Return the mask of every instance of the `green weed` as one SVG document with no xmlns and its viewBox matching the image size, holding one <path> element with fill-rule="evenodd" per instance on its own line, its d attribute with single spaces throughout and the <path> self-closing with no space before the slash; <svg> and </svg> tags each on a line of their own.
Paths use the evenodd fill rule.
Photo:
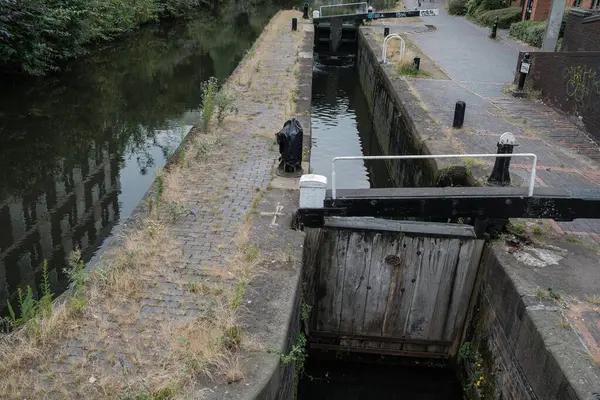
<svg viewBox="0 0 600 400">
<path fill-rule="evenodd" d="M 202 88 L 203 96 L 201 110 L 201 127 L 204 133 L 209 131 L 215 109 L 216 103 L 215 99 L 217 95 L 218 91 L 218 82 L 216 78 L 212 77 L 202 84 Z"/>
<path fill-rule="evenodd" d="M 242 329 L 238 326 L 233 326 L 228 328 L 223 332 L 222 341 L 223 344 L 226 348 L 231 349 L 237 348 L 241 344 L 241 339 Z"/>
<path fill-rule="evenodd" d="M 37 325 L 38 318 L 46 318 L 51 316 L 52 312 L 52 302 L 53 294 L 50 287 L 48 279 L 48 265 L 45 259 L 42 268 L 42 284 L 41 291 L 42 295 L 38 301 L 34 299 L 32 288 L 28 285 L 24 291 L 20 288 L 17 289 L 18 305 L 18 314 L 7 299 L 7 308 L 10 315 L 2 319 L 0 326 L 7 332 L 13 329 L 32 324 L 34 329 Z"/>
<path fill-rule="evenodd" d="M 247 281 L 242 279 L 237 284 L 235 288 L 231 306 L 233 310 L 236 310 L 242 303 L 244 294 L 245 294 L 247 283 Z"/>
<path fill-rule="evenodd" d="M 244 257 L 247 262 L 253 262 L 257 260 L 258 258 L 258 248 L 254 245 L 248 245 L 244 250 Z"/>
<path fill-rule="evenodd" d="M 72 252 L 69 257 L 68 264 L 68 268 L 63 269 L 65 273 L 69 278 L 69 280 L 73 288 L 73 293 L 69 301 L 74 312 L 80 312 L 87 304 L 87 299 L 85 293 L 85 284 L 87 280 L 87 275 L 85 271 L 85 265 L 81 257 L 81 252 L 78 250 Z"/>
<path fill-rule="evenodd" d="M 515 232 L 516 232 L 519 234 L 523 234 L 525 231 L 525 225 L 522 223 L 513 223 L 512 226 Z"/>
<path fill-rule="evenodd" d="M 310 316 L 310 312 L 312 311 L 312 306 L 304 302 L 304 300 L 302 300 L 301 305 L 301 317 L 302 321 L 307 322 Z"/>
</svg>

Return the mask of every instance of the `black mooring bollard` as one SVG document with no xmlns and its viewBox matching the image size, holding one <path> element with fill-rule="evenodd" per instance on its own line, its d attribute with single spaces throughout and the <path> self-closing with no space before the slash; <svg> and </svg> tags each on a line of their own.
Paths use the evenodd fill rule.
<svg viewBox="0 0 600 400">
<path fill-rule="evenodd" d="M 498 24 L 499 20 L 498 16 L 496 16 L 496 17 L 493 24 L 492 29 L 490 36 L 491 39 L 496 39 L 497 33 Z"/>
<path fill-rule="evenodd" d="M 460 128 L 463 126 L 465 113 L 466 109 L 466 103 L 463 101 L 457 101 L 456 103 L 454 116 L 453 127 L 454 128 Z"/>
<path fill-rule="evenodd" d="M 504 186 L 509 185 L 511 181 L 510 176 L 509 169 L 511 157 L 497 157 L 491 174 L 487 182 L 494 185 L 499 185 Z M 497 154 L 512 154 L 516 143 L 514 135 L 511 132 L 507 132 L 502 134 L 498 143 L 497 144 Z"/>
<path fill-rule="evenodd" d="M 519 78 L 518 89 L 519 91 L 523 91 L 526 77 L 529 71 L 530 67 L 530 55 L 529 53 L 525 53 L 522 60 L 521 59 L 520 68 L 520 74 Z"/>
<path fill-rule="evenodd" d="M 390 28 L 388 27 L 384 27 L 384 37 L 387 37 L 390 33 Z"/>
<path fill-rule="evenodd" d="M 419 70 L 420 66 L 420 57 L 414 57 L 413 62 L 413 66 L 415 70 Z"/>
<path fill-rule="evenodd" d="M 293 31 L 297 31 L 297 26 L 298 22 L 297 18 L 293 17 L 295 18 L 292 18 L 292 29 Z"/>
<path fill-rule="evenodd" d="M 306 1 L 304 4 L 303 11 L 303 19 L 309 19 L 309 13 L 308 15 L 309 9 L 309 5 Z"/>
</svg>

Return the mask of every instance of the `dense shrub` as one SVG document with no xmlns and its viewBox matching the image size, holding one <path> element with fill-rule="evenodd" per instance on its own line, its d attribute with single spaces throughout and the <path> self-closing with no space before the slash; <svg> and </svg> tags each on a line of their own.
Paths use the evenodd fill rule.
<svg viewBox="0 0 600 400">
<path fill-rule="evenodd" d="M 511 24 L 520 21 L 521 17 L 521 9 L 517 7 L 511 7 L 507 8 L 487 11 L 479 15 L 477 19 L 483 25 L 492 26 L 494 22 L 496 17 L 498 17 L 498 27 L 502 29 L 510 28 Z"/>
<path fill-rule="evenodd" d="M 200 0 L 16 0 L 0 0 L 0 69 L 17 71 L 35 75 L 40 75 L 57 68 L 57 62 L 78 56 L 86 53 L 88 44 L 103 40 L 109 40 L 119 35 L 132 30 L 143 24 L 165 17 L 176 16 L 206 1 Z"/>
<path fill-rule="evenodd" d="M 474 17 L 477 17 L 481 14 L 487 11 L 505 8 L 507 7 L 506 0 L 467 0 L 467 14 Z"/>
<path fill-rule="evenodd" d="M 448 13 L 451 15 L 465 15 L 467 12 L 467 0 L 451 0 L 448 7 Z"/>
<path fill-rule="evenodd" d="M 537 47 L 541 47 L 546 27 L 546 21 L 522 21 L 512 24 L 510 28 L 510 36 Z"/>
</svg>

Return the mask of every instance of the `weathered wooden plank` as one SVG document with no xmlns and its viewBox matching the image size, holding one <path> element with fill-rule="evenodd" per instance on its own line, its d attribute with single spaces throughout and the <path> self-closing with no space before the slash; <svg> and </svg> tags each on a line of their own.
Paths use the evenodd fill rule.
<svg viewBox="0 0 600 400">
<path fill-rule="evenodd" d="M 390 290 L 392 271 L 395 267 L 386 262 L 387 255 L 397 255 L 403 238 L 402 234 L 385 234 L 377 233 L 374 237 L 372 248 L 370 267 L 370 271 L 367 284 L 368 291 L 365 309 L 365 317 L 362 330 L 362 334 L 367 335 L 381 335 L 383 330 L 386 307 Z"/>
<path fill-rule="evenodd" d="M 401 264 L 393 269 L 390 287 L 390 295 L 388 300 L 382 333 L 385 335 L 403 335 L 414 295 L 416 286 L 415 283 L 421 267 L 422 259 L 423 237 L 412 237 L 404 236 L 399 255 Z"/>
<path fill-rule="evenodd" d="M 441 282 L 438 288 L 432 317 L 428 329 L 427 340 L 440 340 L 443 336 L 450 304 L 450 298 L 454 285 L 454 280 L 461 244 L 461 240 L 457 239 L 447 239 L 448 243 L 448 252 L 442 266 Z M 435 346 L 429 346 L 428 351 L 441 351 L 442 348 Z"/>
<path fill-rule="evenodd" d="M 468 225 L 428 222 L 391 220 L 368 217 L 327 217 L 324 221 L 324 226 L 329 228 L 370 230 L 380 232 L 384 231 L 397 232 L 412 236 L 454 237 L 476 238 L 475 232 L 473 227 Z"/>
<path fill-rule="evenodd" d="M 449 350 L 449 354 L 453 356 L 457 353 L 462 331 L 463 329 L 476 278 L 479 267 L 481 255 L 483 250 L 484 240 L 474 240 L 472 243 L 472 247 L 470 259 L 468 264 L 465 278 L 463 280 L 463 285 L 461 289 L 462 294 L 458 303 L 455 316 L 448 315 L 445 332 L 452 332 L 450 338 L 454 341 L 454 345 Z M 453 327 L 450 331 L 449 326 L 453 323 Z"/>
<path fill-rule="evenodd" d="M 450 303 L 445 324 L 444 335 L 444 340 L 453 340 L 460 332 L 463 322 L 467 309 L 478 264 L 473 261 L 473 253 L 476 242 L 475 240 L 463 241 L 459 254 L 455 273 L 454 284 L 450 299 L 447 301 Z"/>
<path fill-rule="evenodd" d="M 319 317 L 317 323 L 317 329 L 325 331 L 339 332 L 342 303 L 341 293 L 344 281 L 345 263 L 345 253 L 350 235 L 350 231 L 345 230 L 325 229 L 324 234 L 323 242 L 328 244 L 329 247 L 324 249 L 321 266 L 321 270 L 319 281 L 319 290 L 324 292 L 318 302 L 319 306 L 318 309 Z"/>
<path fill-rule="evenodd" d="M 451 249 L 449 248 L 450 242 L 448 239 L 431 238 L 425 238 L 423 250 L 423 261 L 417 277 L 414 298 L 404 333 L 407 337 L 426 339 L 430 328 L 431 324 L 437 322 L 432 320 L 435 308 L 437 302 L 446 300 L 437 297 L 438 292 L 440 287 L 448 283 L 442 281 L 442 277 L 446 260 Z"/>
<path fill-rule="evenodd" d="M 365 315 L 365 308 L 368 290 L 367 285 L 369 275 L 371 255 L 371 242 L 374 235 L 361 231 L 351 233 L 346 251 L 345 268 L 345 274 L 342 292 L 342 304 L 340 326 L 340 332 L 357 333 L 361 333 Z"/>
<path fill-rule="evenodd" d="M 413 357 L 417 357 L 431 359 L 446 359 L 450 357 L 445 353 L 419 352 L 414 352 L 399 350 L 379 348 L 356 348 L 334 345 L 316 343 L 312 343 L 310 348 L 335 351 L 348 352 L 364 353 L 386 355 Z"/>
</svg>

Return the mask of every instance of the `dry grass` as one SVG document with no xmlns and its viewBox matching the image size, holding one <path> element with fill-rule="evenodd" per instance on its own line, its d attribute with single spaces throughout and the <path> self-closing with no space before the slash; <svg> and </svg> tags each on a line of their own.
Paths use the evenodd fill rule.
<svg viewBox="0 0 600 400">
<path fill-rule="evenodd" d="M 585 296 L 585 301 L 591 304 L 596 305 L 600 305 L 600 296 L 596 295 Z"/>
</svg>

